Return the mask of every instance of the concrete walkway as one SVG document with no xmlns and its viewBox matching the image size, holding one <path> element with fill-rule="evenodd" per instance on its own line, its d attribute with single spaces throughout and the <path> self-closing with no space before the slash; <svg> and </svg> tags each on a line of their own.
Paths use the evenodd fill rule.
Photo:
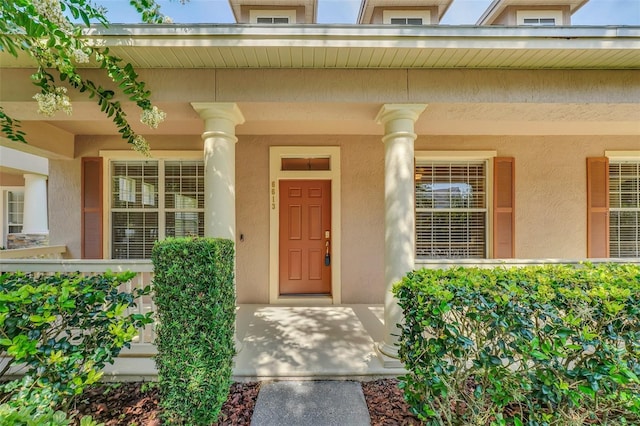
<svg viewBox="0 0 640 426">
<path fill-rule="evenodd" d="M 351 381 L 283 381 L 279 382 L 267 382 L 262 384 L 258 397 L 251 424 L 253 426 L 370 426 L 370 418 L 360 383 Z"/>
</svg>

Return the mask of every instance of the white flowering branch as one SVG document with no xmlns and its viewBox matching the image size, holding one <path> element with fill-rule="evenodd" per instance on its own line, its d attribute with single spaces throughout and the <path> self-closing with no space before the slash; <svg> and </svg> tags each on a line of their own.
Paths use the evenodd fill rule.
<svg viewBox="0 0 640 426">
<path fill-rule="evenodd" d="M 155 129 L 166 118 L 166 114 L 150 103 L 150 93 L 139 79 L 131 64 L 123 64 L 121 59 L 111 54 L 108 48 L 92 46 L 82 34 L 82 26 L 74 24 L 69 18 L 69 14 L 76 20 L 81 20 L 85 27 L 93 22 L 108 26 L 104 8 L 96 7 L 87 0 L 12 0 L 0 3 L 0 50 L 16 56 L 28 54 L 34 61 L 38 70 L 32 75 L 33 83 L 41 89 L 34 97 L 38 104 L 39 112 L 46 116 L 52 116 L 59 110 L 71 115 L 72 108 L 65 85 L 84 93 L 97 102 L 103 113 L 113 121 L 122 137 L 138 151 L 148 156 L 149 147 L 145 139 L 134 132 L 120 103 L 116 98 L 116 91 L 102 87 L 83 77 L 77 65 L 87 63 L 93 58 L 115 84 L 119 94 L 124 95 L 141 109 L 141 122 Z M 150 23 L 158 23 L 167 21 L 154 0 L 130 0 L 130 4 L 141 14 L 144 21 Z M 8 116 L 0 104 L 0 130 L 8 138 L 15 141 L 26 142 L 26 134 L 20 130 L 20 122 Z"/>
</svg>

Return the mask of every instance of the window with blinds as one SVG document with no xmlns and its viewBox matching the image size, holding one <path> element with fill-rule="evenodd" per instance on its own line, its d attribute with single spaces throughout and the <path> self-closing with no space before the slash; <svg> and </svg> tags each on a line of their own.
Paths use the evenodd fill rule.
<svg viewBox="0 0 640 426">
<path fill-rule="evenodd" d="M 616 162 L 612 161 L 609 165 L 609 223 L 610 257 L 640 257 L 640 161 L 624 161 Z"/>
<path fill-rule="evenodd" d="M 462 258 L 487 258 L 487 202 L 486 161 L 460 161 L 450 162 L 417 160 L 415 170 L 416 230 L 416 255 L 417 259 Z"/>
<path fill-rule="evenodd" d="M 204 165 L 202 161 L 176 161 L 159 160 L 155 161 L 115 161 L 111 163 L 112 184 L 111 189 L 111 233 L 112 259 L 137 259 L 150 258 L 154 242 L 165 237 L 198 236 L 204 235 Z"/>
<path fill-rule="evenodd" d="M 8 233 L 12 234 L 15 233 L 21 233 L 23 226 L 24 204 L 24 192 L 18 191 L 7 191 L 7 216 Z"/>
</svg>

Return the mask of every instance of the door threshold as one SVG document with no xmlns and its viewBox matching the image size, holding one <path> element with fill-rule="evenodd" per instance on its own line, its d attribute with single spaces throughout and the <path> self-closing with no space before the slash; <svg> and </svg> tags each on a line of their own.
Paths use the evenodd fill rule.
<svg viewBox="0 0 640 426">
<path fill-rule="evenodd" d="M 325 305 L 329 305 L 333 304 L 333 297 L 330 295 L 312 295 L 302 294 L 300 295 L 283 295 L 279 296 L 272 304 L 280 304 L 287 305 L 304 306 Z"/>
</svg>

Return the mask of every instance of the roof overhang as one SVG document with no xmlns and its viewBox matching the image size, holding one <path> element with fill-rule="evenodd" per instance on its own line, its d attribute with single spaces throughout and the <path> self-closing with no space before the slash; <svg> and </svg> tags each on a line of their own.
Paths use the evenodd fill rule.
<svg viewBox="0 0 640 426">
<path fill-rule="evenodd" d="M 351 68 L 368 69 L 411 68 L 492 68 L 517 69 L 640 69 L 640 27 L 487 27 L 356 25 L 295 25 L 285 26 L 263 25 L 140 25 L 115 25 L 108 28 L 95 26 L 87 30 L 87 36 L 98 45 L 109 47 L 111 52 L 138 68 Z M 0 54 L 0 68 L 32 68 L 33 63 L 27 54 L 16 59 L 5 52 Z M 88 63 L 86 67 L 97 67 L 98 63 Z"/>
<path fill-rule="evenodd" d="M 553 6 L 557 7 L 562 6 L 569 6 L 571 15 L 574 13 L 590 0 L 494 0 L 480 17 L 476 24 L 479 25 L 485 25 L 489 24 L 502 14 L 507 7 L 512 6 L 516 6 L 526 8 L 530 8 L 549 7 Z"/>
<path fill-rule="evenodd" d="M 253 6 L 262 9 L 290 7 L 292 8 L 303 7 L 305 11 L 305 21 L 308 23 L 315 23 L 317 19 L 317 0 L 271 0 L 267 1 L 261 0 L 228 0 L 237 23 L 241 21 L 241 7 L 247 7 L 251 8 Z"/>
<path fill-rule="evenodd" d="M 375 7 L 382 7 L 397 8 L 400 6 L 407 9 L 421 7 L 419 8 L 438 7 L 438 20 L 440 21 L 453 1 L 454 0 L 403 0 L 401 3 L 396 0 L 363 0 L 361 4 L 357 22 L 361 24 L 370 23 Z"/>
</svg>

